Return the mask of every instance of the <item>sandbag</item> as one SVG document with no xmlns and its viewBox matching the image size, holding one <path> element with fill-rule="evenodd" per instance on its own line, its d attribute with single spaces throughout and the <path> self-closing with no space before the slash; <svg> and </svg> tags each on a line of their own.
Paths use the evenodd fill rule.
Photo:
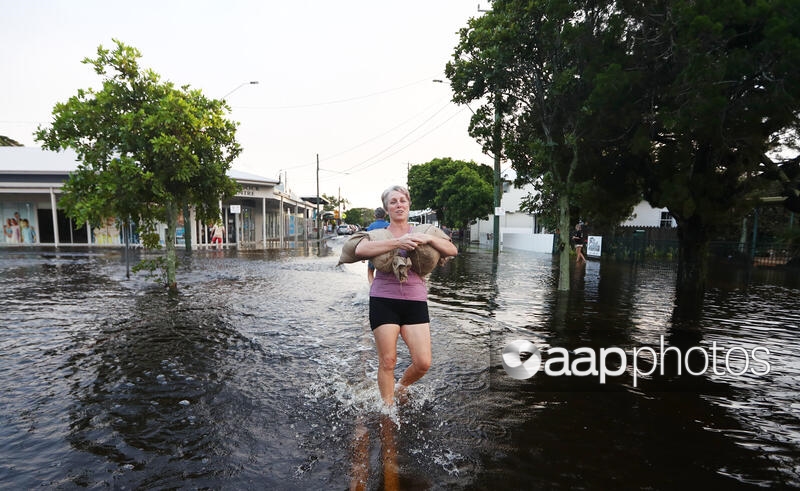
<svg viewBox="0 0 800 491">
<path fill-rule="evenodd" d="M 437 265 L 443 264 L 445 259 L 441 257 L 439 251 L 429 244 L 423 244 L 411 251 L 407 251 L 408 261 L 402 261 L 402 269 L 396 258 L 398 254 L 398 249 L 392 250 L 370 259 L 377 270 L 382 272 L 395 274 L 402 283 L 407 278 L 405 269 L 410 261 L 410 269 L 422 276 L 429 275 Z M 357 256 L 355 252 L 357 246 L 361 240 L 383 240 L 395 238 L 388 229 L 378 229 L 367 232 L 358 232 L 352 235 L 343 245 L 338 264 L 356 262 L 367 258 Z M 425 233 L 450 240 L 449 236 L 438 228 L 430 224 L 422 224 L 414 227 L 410 233 Z"/>
<path fill-rule="evenodd" d="M 419 245 L 414 251 L 408 251 L 407 255 L 411 260 L 411 269 L 421 276 L 425 276 L 431 273 L 435 267 L 443 263 L 440 252 L 432 246 L 427 244 Z M 411 233 L 425 233 L 440 238 L 444 238 L 450 241 L 450 237 L 440 229 L 430 224 L 422 224 L 414 227 Z"/>
<path fill-rule="evenodd" d="M 378 229 L 370 231 L 360 231 L 355 233 L 346 240 L 342 248 L 337 266 L 344 263 L 352 263 L 367 259 L 367 258 L 357 256 L 355 252 L 356 248 L 360 241 L 366 238 L 369 240 L 384 240 L 393 238 L 392 233 L 386 229 Z M 388 262 L 388 269 L 380 269 L 381 271 L 392 272 L 391 265 L 392 258 L 395 254 L 395 251 L 390 251 L 372 259 L 374 265 L 377 258 L 382 258 L 378 260 L 384 265 Z"/>
</svg>

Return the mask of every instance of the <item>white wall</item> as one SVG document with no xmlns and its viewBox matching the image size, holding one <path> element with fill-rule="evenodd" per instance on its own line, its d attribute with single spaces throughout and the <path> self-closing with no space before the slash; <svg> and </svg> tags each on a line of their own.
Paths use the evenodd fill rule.
<svg viewBox="0 0 800 491">
<path fill-rule="evenodd" d="M 554 234 L 515 233 L 502 233 L 501 238 L 502 248 L 522 250 L 545 253 L 552 253 L 553 249 Z"/>
</svg>

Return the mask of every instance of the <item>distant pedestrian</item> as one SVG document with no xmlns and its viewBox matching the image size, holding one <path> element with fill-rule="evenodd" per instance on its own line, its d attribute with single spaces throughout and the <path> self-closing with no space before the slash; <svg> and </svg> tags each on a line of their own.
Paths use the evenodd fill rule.
<svg viewBox="0 0 800 491">
<path fill-rule="evenodd" d="M 364 230 L 368 231 L 387 228 L 390 224 L 385 219 L 386 212 L 384 208 L 379 207 L 374 210 L 374 214 L 375 220 Z M 375 270 L 375 266 L 372 260 L 368 260 L 368 271 L 367 275 L 370 286 L 374 280 Z"/>
<path fill-rule="evenodd" d="M 211 242 L 212 245 L 216 244 L 217 248 L 221 248 L 224 240 L 225 228 L 219 223 L 217 222 L 212 225 L 211 232 L 212 237 Z"/>
<path fill-rule="evenodd" d="M 575 230 L 572 236 L 572 240 L 576 250 L 577 256 L 576 263 L 580 263 L 586 261 L 585 257 L 583 253 L 584 239 L 581 223 L 575 225 Z"/>
</svg>

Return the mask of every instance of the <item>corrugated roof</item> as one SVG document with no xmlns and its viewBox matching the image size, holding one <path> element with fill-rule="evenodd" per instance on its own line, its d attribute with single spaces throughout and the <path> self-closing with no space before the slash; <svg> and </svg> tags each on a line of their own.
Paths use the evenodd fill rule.
<svg viewBox="0 0 800 491">
<path fill-rule="evenodd" d="M 235 169 L 230 169 L 227 174 L 230 177 L 238 181 L 249 181 L 266 183 L 273 184 L 277 184 L 280 180 L 273 178 L 269 178 L 250 173 Z"/>
</svg>

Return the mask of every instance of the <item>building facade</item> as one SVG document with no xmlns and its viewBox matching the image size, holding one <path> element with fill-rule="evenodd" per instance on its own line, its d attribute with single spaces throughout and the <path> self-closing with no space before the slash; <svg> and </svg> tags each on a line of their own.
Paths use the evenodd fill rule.
<svg viewBox="0 0 800 491">
<path fill-rule="evenodd" d="M 123 236 L 118 221 L 112 216 L 97 227 L 84 223 L 74 223 L 58 205 L 64 183 L 70 173 L 78 168 L 77 156 L 73 151 L 51 152 L 35 147 L 0 147 L 0 217 L 3 223 L 3 233 L 0 237 L 0 246 L 29 246 L 34 245 L 57 246 L 118 246 L 123 244 Z M 240 183 L 241 189 L 237 195 L 220 203 L 222 222 L 225 229 L 223 246 L 246 248 L 282 247 L 314 237 L 313 220 L 315 205 L 286 191 L 278 180 L 231 169 L 228 176 Z M 211 244 L 210 224 L 199 222 L 190 209 L 188 218 L 181 216 L 176 241 L 182 245 L 189 236 L 193 245 L 200 247 Z M 159 226 L 159 232 L 163 244 L 166 226 Z M 134 228 L 131 235 L 134 244 L 138 241 Z"/>
<path fill-rule="evenodd" d="M 557 242 L 552 232 L 545 229 L 538 221 L 536 216 L 519 210 L 521 203 L 529 194 L 536 194 L 533 185 L 529 185 L 519 188 L 512 185 L 513 176 L 505 175 L 503 179 L 503 192 L 501 200 L 501 213 L 499 217 L 501 247 L 505 248 L 547 253 L 552 253 Z M 645 200 L 635 206 L 631 216 L 619 225 L 625 227 L 666 228 L 673 228 L 677 226 L 667 208 L 654 208 Z M 489 247 L 493 246 L 493 215 L 487 220 L 479 220 L 470 226 L 470 233 L 471 241 Z"/>
</svg>

